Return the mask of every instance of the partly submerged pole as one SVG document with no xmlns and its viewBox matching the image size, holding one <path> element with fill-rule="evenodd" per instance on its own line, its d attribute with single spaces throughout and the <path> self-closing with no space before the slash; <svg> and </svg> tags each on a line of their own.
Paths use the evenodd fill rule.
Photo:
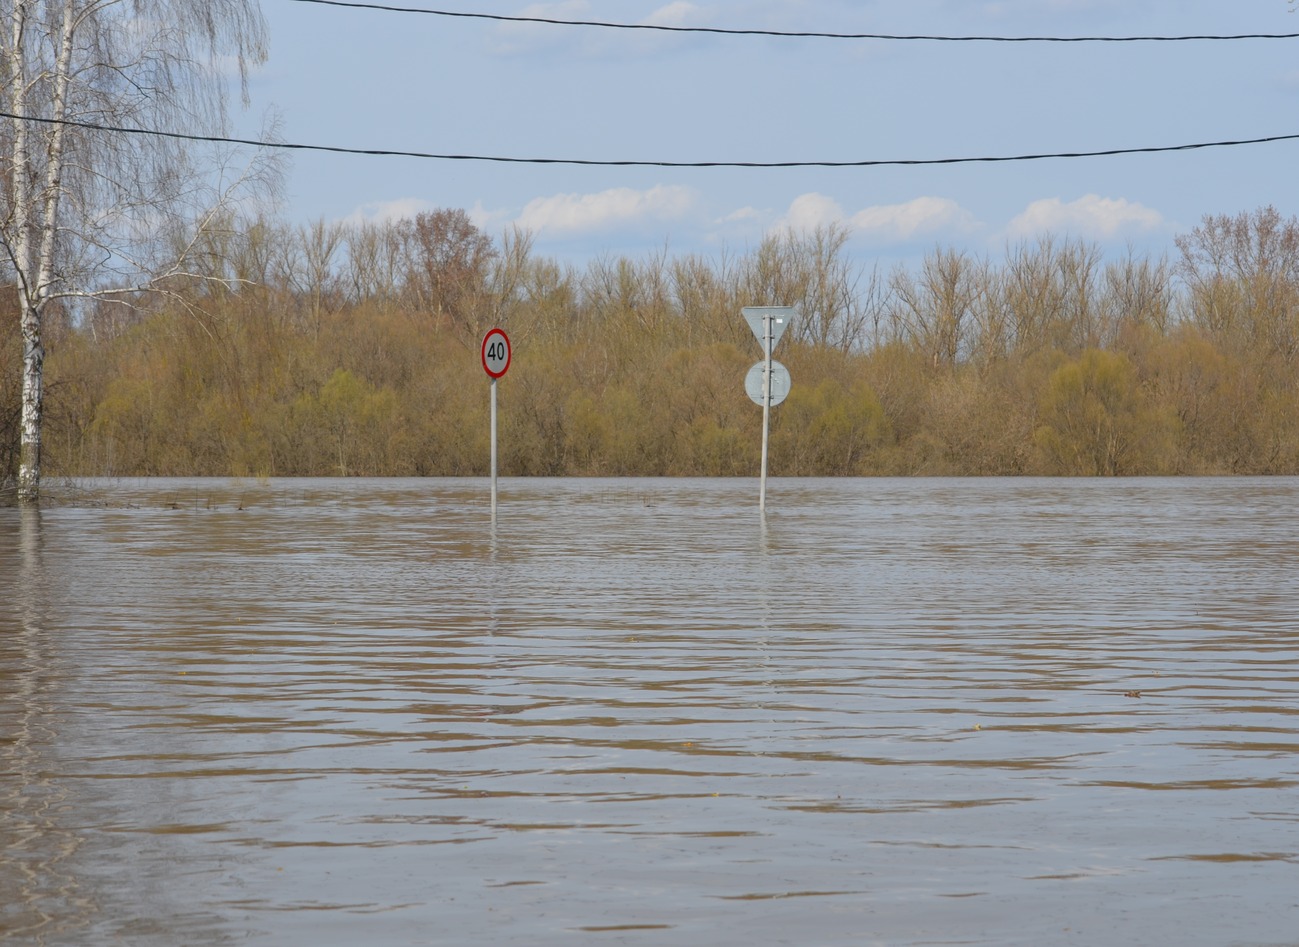
<svg viewBox="0 0 1299 947">
<path fill-rule="evenodd" d="M 490 408 L 490 470 L 491 516 L 493 527 L 496 520 L 497 506 L 497 381 L 508 369 L 511 360 L 512 350 L 506 333 L 501 328 L 493 328 L 484 337 L 481 350 L 481 358 L 484 369 L 491 379 Z"/>
<path fill-rule="evenodd" d="M 494 524 L 497 516 L 497 379 L 492 377 L 490 387 L 491 391 L 490 400 L 490 439 L 491 443 L 490 454 L 491 505 L 491 517 Z"/>
<path fill-rule="evenodd" d="M 790 387 L 789 374 L 783 365 L 773 360 L 773 350 L 797 313 L 795 308 L 783 306 L 751 306 L 742 308 L 742 314 L 763 350 L 763 357 L 750 368 L 745 378 L 746 394 L 763 409 L 759 507 L 765 515 L 766 485 L 768 465 L 771 408 L 783 402 Z"/>
<path fill-rule="evenodd" d="M 765 513 L 765 505 L 768 458 L 769 425 L 771 402 L 772 345 L 772 315 L 769 311 L 763 313 L 763 344 L 765 356 L 765 365 L 763 379 L 763 423 L 761 453 L 760 496 L 760 511 Z"/>
</svg>

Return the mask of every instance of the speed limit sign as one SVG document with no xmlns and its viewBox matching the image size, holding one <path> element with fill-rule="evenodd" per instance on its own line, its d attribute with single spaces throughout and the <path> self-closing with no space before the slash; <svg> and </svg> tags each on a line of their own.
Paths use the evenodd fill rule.
<svg viewBox="0 0 1299 947">
<path fill-rule="evenodd" d="M 511 348 L 509 340 L 505 332 L 499 328 L 494 328 L 485 335 L 482 345 L 482 362 L 485 372 L 495 380 L 504 375 L 508 369 L 511 359 Z"/>
<path fill-rule="evenodd" d="M 490 390 L 490 439 L 491 511 L 493 527 L 495 526 L 497 503 L 497 380 L 507 372 L 511 359 L 511 346 L 507 335 L 501 328 L 493 328 L 485 336 L 482 343 L 481 360 L 484 369 L 491 379 Z"/>
</svg>

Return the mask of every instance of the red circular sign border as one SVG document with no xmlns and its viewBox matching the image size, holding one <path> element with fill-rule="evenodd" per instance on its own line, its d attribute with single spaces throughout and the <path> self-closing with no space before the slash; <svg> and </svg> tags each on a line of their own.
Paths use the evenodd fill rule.
<svg viewBox="0 0 1299 947">
<path fill-rule="evenodd" d="M 494 328 L 485 335 L 482 344 L 480 354 L 483 367 L 486 373 L 494 379 L 500 378 L 507 372 L 512 360 L 512 346 L 506 333 L 501 328 Z M 498 372 L 494 372 L 488 367 L 486 353 L 489 341 L 497 334 L 504 339 L 506 347 L 506 359 L 504 367 Z"/>
</svg>

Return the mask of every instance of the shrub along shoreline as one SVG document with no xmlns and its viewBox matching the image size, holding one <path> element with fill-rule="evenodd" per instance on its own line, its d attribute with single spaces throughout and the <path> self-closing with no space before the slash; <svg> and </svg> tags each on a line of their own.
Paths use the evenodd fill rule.
<svg viewBox="0 0 1299 947">
<path fill-rule="evenodd" d="M 849 264 L 840 227 L 769 239 L 747 256 L 717 259 L 661 253 L 646 259 L 603 258 L 578 269 L 536 257 L 525 234 L 488 238 L 460 211 L 438 211 L 386 224 L 289 226 L 259 221 L 210 254 L 214 271 L 237 281 L 237 292 L 199 282 L 173 297 L 54 314 L 47 329 L 45 467 L 49 476 L 424 476 L 485 474 L 488 463 L 488 385 L 477 346 L 487 328 L 502 325 L 513 341 L 513 363 L 498 387 L 502 475 L 747 475 L 758 468 L 761 414 L 744 393 L 743 377 L 760 352 L 739 312 L 744 305 L 797 305 L 802 314 L 776 352 L 795 382 L 787 400 L 772 412 L 770 468 L 773 475 L 1146 475 L 1299 473 L 1299 221 L 1267 209 L 1212 218 L 1176 240 L 1177 259 L 1106 261 L 1094 245 L 1050 238 L 1010 248 L 1000 262 L 937 249 L 916 269 L 873 273 Z M 16 465 L 17 371 L 0 380 L 5 473 Z M 17 323 L 3 335 L 5 363 L 17 369 Z"/>
</svg>

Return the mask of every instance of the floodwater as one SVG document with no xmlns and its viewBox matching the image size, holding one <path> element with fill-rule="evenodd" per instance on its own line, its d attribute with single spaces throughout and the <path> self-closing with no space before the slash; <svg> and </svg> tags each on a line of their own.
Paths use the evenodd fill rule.
<svg viewBox="0 0 1299 947">
<path fill-rule="evenodd" d="M 0 942 L 66 945 L 650 945 L 1081 944 L 1274 945 L 1299 943 L 1299 480 L 771 480 L 763 518 L 754 480 L 504 480 L 494 529 L 485 480 L 91 481 L 79 504 L 0 510 Z"/>
</svg>

